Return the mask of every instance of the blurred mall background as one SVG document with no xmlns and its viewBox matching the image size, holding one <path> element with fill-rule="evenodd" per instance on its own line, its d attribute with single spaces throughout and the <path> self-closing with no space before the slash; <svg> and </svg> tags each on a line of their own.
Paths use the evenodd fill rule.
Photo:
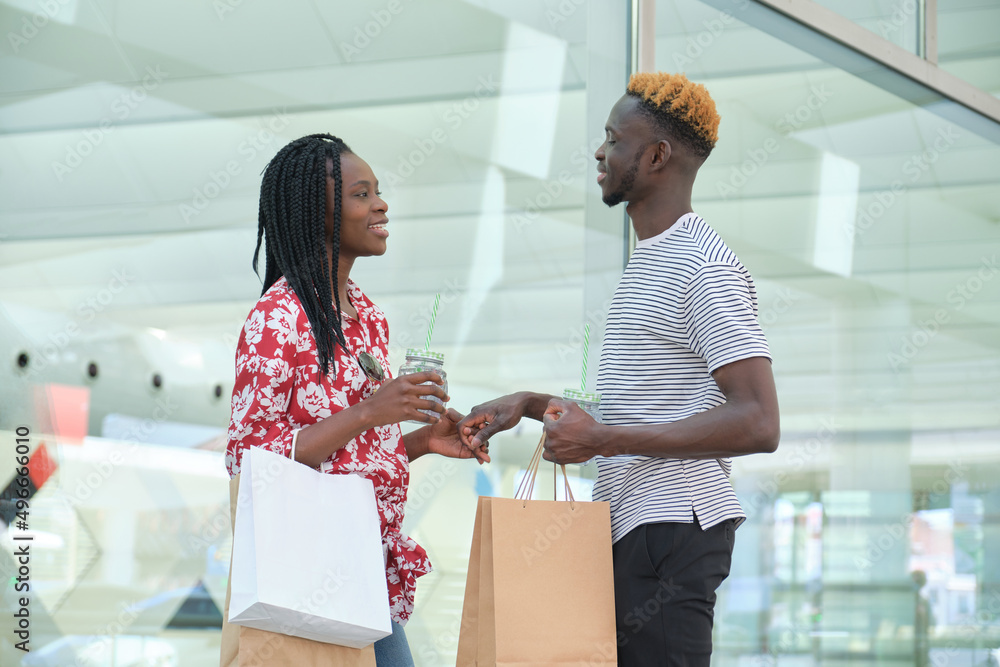
<svg viewBox="0 0 1000 667">
<path fill-rule="evenodd" d="M 750 519 L 738 532 L 734 566 L 716 607 L 716 665 L 996 665 L 1000 640 L 1000 81 L 1000 0 L 373 0 L 338 2 L 0 0 L 0 466 L 0 490 L 13 481 L 16 430 L 26 431 L 33 459 L 31 653 L 15 650 L 9 614 L 16 604 L 12 534 L 0 523 L 0 663 L 7 665 L 215 665 L 230 549 L 227 479 L 223 459 L 236 336 L 261 287 L 251 268 L 260 171 L 280 145 L 310 132 L 339 134 L 374 167 L 390 207 L 389 253 L 357 264 L 354 278 L 389 316 L 395 368 L 405 348 L 423 340 L 434 295 L 443 295 L 432 346 L 445 354 L 454 406 L 461 411 L 498 394 L 526 388 L 554 393 L 580 384 L 583 327 L 593 326 L 591 360 L 598 356 L 605 308 L 632 245 L 624 210 L 601 205 L 592 158 L 609 110 L 636 68 L 681 71 L 708 86 L 721 112 L 720 142 L 698 178 L 694 205 L 734 248 L 756 279 L 781 402 L 783 438 L 777 454 L 736 460 L 733 481 Z M 426 459 L 414 463 L 407 525 L 430 554 L 436 571 L 421 580 L 408 635 L 418 666 L 453 665 L 476 495 L 508 495 L 541 431 L 533 421 L 496 440 L 491 466 Z M 591 465 L 571 473 L 584 495 L 595 473 Z"/>
</svg>

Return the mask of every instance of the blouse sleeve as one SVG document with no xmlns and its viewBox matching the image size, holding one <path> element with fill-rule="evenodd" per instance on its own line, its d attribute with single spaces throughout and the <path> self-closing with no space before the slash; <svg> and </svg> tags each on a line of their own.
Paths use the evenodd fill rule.
<svg viewBox="0 0 1000 667">
<path fill-rule="evenodd" d="M 298 337 L 296 318 L 286 304 L 269 302 L 262 299 L 249 315 L 239 338 L 236 356 L 236 375 L 232 399 L 232 413 L 228 436 L 226 460 L 227 470 L 231 476 L 239 475 L 243 451 L 252 446 L 264 447 L 273 452 L 286 456 L 290 453 L 293 427 L 290 422 L 289 409 L 294 383 L 293 367 L 295 363 Z"/>
</svg>

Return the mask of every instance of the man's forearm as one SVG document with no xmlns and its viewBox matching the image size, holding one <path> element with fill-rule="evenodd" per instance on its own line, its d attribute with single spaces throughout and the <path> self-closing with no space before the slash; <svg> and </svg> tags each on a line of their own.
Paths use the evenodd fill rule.
<svg viewBox="0 0 1000 667">
<path fill-rule="evenodd" d="M 474 450 L 487 443 L 489 438 L 503 431 L 513 428 L 526 416 L 541 422 L 552 395 L 523 391 L 506 395 L 474 407 L 458 426 L 463 442 Z"/>
<path fill-rule="evenodd" d="M 725 403 L 719 406 L 673 423 L 638 426 L 599 426 L 595 428 L 596 445 L 601 456 L 611 456 L 624 454 L 689 459 L 706 459 L 723 458 L 776 451 L 779 438 L 778 415 L 757 404 Z"/>
<path fill-rule="evenodd" d="M 514 394 L 522 408 L 522 415 L 538 421 L 542 420 L 543 415 L 550 400 L 557 397 L 551 395 L 524 391 Z"/>
</svg>

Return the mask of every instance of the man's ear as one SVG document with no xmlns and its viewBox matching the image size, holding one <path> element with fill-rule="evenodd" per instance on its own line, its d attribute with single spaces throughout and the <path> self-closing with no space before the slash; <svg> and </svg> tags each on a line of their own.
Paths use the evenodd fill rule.
<svg viewBox="0 0 1000 667">
<path fill-rule="evenodd" d="M 656 171 L 664 168 L 671 157 L 672 151 L 671 145 L 667 139 L 661 139 L 655 144 L 650 166 L 652 170 Z"/>
</svg>

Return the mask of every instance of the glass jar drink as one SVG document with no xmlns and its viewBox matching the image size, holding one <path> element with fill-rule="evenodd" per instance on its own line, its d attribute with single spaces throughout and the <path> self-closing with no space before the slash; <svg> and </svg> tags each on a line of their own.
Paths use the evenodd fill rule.
<svg viewBox="0 0 1000 667">
<path fill-rule="evenodd" d="M 596 393 L 591 393 L 573 389 L 565 389 L 562 398 L 574 402 L 597 422 L 601 423 L 602 419 L 600 409 L 600 394 Z"/>
<path fill-rule="evenodd" d="M 411 348 L 406 350 L 406 357 L 404 363 L 400 368 L 397 376 L 401 377 L 405 375 L 427 371 L 432 371 L 438 374 L 443 380 L 442 387 L 446 394 L 448 390 L 447 375 L 443 368 L 444 355 L 436 352 Z M 435 396 L 427 394 L 424 398 L 446 405 L 443 401 Z M 439 413 L 429 410 L 420 410 L 429 416 L 440 417 Z M 415 420 L 406 420 L 412 423 L 424 424 Z M 435 384 L 428 381 L 426 384 Z"/>
</svg>

